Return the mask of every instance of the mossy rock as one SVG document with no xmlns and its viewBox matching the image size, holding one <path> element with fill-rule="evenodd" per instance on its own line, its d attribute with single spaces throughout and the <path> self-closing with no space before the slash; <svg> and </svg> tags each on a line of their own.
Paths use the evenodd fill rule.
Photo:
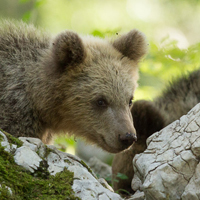
<svg viewBox="0 0 200 200">
<path fill-rule="evenodd" d="M 74 196 L 74 191 L 72 190 L 73 178 L 74 177 L 73 172 L 68 171 L 65 167 L 63 172 L 58 173 L 54 176 L 49 174 L 47 169 L 48 165 L 46 165 L 44 159 L 41 163 L 41 165 L 38 169 L 37 172 L 32 174 L 26 171 L 22 167 L 17 165 L 14 161 L 13 154 L 6 152 L 0 143 L 0 200 L 8 199 L 12 200 L 39 199 L 46 200 L 50 199 L 52 200 L 57 199 L 62 200 L 78 200 L 79 198 Z M 13 137 L 6 133 L 7 138 L 10 143 L 14 143 L 18 146 L 22 145 L 19 140 Z M 0 141 L 3 139 L 0 137 Z"/>
<path fill-rule="evenodd" d="M 17 138 L 14 137 L 10 134 L 6 132 L 1 129 L 0 130 L 4 135 L 5 133 L 5 135 L 7 138 L 9 143 L 17 145 L 17 147 L 19 147 L 23 145 L 23 142 Z M 1 140 L 1 134 L 0 136 L 0 142 Z"/>
</svg>

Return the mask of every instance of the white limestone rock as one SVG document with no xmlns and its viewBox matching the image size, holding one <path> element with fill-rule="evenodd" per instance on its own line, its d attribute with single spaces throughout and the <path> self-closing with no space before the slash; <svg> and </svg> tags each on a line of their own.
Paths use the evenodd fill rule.
<svg viewBox="0 0 200 200">
<path fill-rule="evenodd" d="M 200 191 L 199 187 L 200 181 L 200 168 L 199 164 L 200 154 L 200 104 L 198 104 L 186 115 L 182 117 L 159 132 L 156 133 L 149 137 L 147 141 L 147 149 L 142 153 L 135 156 L 133 162 L 135 174 L 132 183 L 132 188 L 135 190 L 143 190 L 147 200 L 163 200 L 167 199 L 176 200 L 180 199 L 184 200 L 195 199 L 200 199 Z"/>
<path fill-rule="evenodd" d="M 11 148 L 7 138 L 4 133 L 0 131 L 0 136 L 3 138 L 1 142 L 1 146 L 5 148 L 3 149 L 8 152 L 12 151 L 11 150 Z"/>
<path fill-rule="evenodd" d="M 95 157 L 91 157 L 87 163 L 89 166 L 99 178 L 103 178 L 112 177 L 112 170 L 110 165 L 106 164 L 99 159 Z"/>
<path fill-rule="evenodd" d="M 14 159 L 16 163 L 17 164 L 23 167 L 27 170 L 31 172 L 32 173 L 34 173 L 35 169 L 36 171 L 40 165 L 40 163 L 42 160 L 38 155 L 36 152 L 32 151 L 29 147 L 25 146 L 24 146 L 17 148 L 17 149 L 15 153 L 14 158 Z"/>
<path fill-rule="evenodd" d="M 103 187 L 102 186 L 98 181 L 99 180 L 93 181 L 95 180 L 86 179 L 84 180 L 74 180 L 74 183 L 72 187 L 75 192 L 76 196 L 80 197 L 83 200 L 100 200 L 98 199 L 107 200 L 120 200 L 122 199 L 118 194 L 114 193 L 107 189 Z"/>
<path fill-rule="evenodd" d="M 199 162 L 197 166 L 194 174 L 190 180 L 188 184 L 185 188 L 184 192 L 181 197 L 182 200 L 199 200 L 200 198 L 200 186 L 199 188 L 200 184 L 200 165 Z"/>
<path fill-rule="evenodd" d="M 133 195 L 127 200 L 145 200 L 145 197 L 144 192 L 136 191 L 134 195 Z"/>
</svg>

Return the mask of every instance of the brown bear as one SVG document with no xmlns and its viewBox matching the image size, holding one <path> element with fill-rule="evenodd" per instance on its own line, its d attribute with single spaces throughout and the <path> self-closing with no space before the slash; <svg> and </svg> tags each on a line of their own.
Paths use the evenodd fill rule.
<svg viewBox="0 0 200 200">
<path fill-rule="evenodd" d="M 138 63 L 147 51 L 147 45 L 145 37 L 142 33 L 136 30 L 132 30 L 126 34 L 119 36 L 114 40 L 110 41 L 90 36 L 81 36 L 71 31 L 64 31 L 54 38 L 30 25 L 20 22 L 2 20 L 0 26 L 0 128 L 16 136 L 38 137 L 44 142 L 49 143 L 53 134 L 63 133 L 67 133 L 86 138 L 89 141 L 98 145 L 109 152 L 116 153 L 128 148 L 136 139 L 136 134 L 132 119 L 131 110 L 134 93 L 137 86 L 138 74 Z"/>
<path fill-rule="evenodd" d="M 146 101 L 142 100 L 134 102 L 132 109 L 132 112 L 134 124 L 137 134 L 138 141 L 128 149 L 120 153 L 115 155 L 112 165 L 113 181 L 113 186 L 114 190 L 129 191 L 131 193 L 135 192 L 131 188 L 131 182 L 134 174 L 132 162 L 134 155 L 143 152 L 146 148 L 146 140 L 149 136 L 155 132 L 160 130 L 169 124 L 178 119 L 185 114 L 191 109 L 198 103 L 200 102 L 200 70 L 196 70 L 196 71 L 172 81 L 166 88 L 159 97 L 155 98 L 154 101 Z M 128 179 L 115 181 L 116 176 L 119 172 L 128 176 Z"/>
</svg>

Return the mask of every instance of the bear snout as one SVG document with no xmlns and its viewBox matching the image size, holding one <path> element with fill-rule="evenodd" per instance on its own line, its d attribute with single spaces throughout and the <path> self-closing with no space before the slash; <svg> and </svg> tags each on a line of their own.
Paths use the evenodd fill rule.
<svg viewBox="0 0 200 200">
<path fill-rule="evenodd" d="M 137 138 L 135 134 L 134 133 L 130 133 L 128 132 L 124 134 L 119 134 L 119 137 L 118 138 L 121 144 L 124 146 L 128 147 L 134 143 L 132 142 L 136 142 L 137 140 Z"/>
</svg>

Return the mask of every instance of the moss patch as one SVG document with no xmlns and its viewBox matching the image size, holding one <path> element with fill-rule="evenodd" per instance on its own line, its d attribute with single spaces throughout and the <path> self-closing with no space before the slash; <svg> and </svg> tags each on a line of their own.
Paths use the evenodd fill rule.
<svg viewBox="0 0 200 200">
<path fill-rule="evenodd" d="M 80 163 L 94 176 L 93 172 L 92 171 L 88 166 L 82 159 Z M 97 178 L 96 176 L 95 178 Z"/>
<path fill-rule="evenodd" d="M 36 199 L 41 200 L 39 199 L 52 200 L 57 199 L 62 200 L 67 199 L 71 200 L 80 199 L 74 196 L 74 192 L 71 187 L 73 183 L 73 172 L 71 172 L 66 169 L 62 172 L 58 173 L 54 176 L 49 174 L 45 172 L 44 168 L 46 167 L 45 163 L 41 163 L 42 172 L 41 174 L 36 172 L 37 177 L 30 173 L 23 170 L 23 168 L 15 164 L 13 157 L 10 153 L 5 152 L 3 147 L 0 144 L 0 199 L 4 200 L 5 199 L 15 200 Z M 7 188 L 8 186 L 12 191 L 12 196 Z"/>
<path fill-rule="evenodd" d="M 18 148 L 22 146 L 23 144 L 23 142 L 17 138 L 14 137 L 10 134 L 6 132 L 1 129 L 0 130 L 0 131 L 4 133 L 5 134 L 7 138 L 9 143 L 17 145 Z"/>
</svg>

